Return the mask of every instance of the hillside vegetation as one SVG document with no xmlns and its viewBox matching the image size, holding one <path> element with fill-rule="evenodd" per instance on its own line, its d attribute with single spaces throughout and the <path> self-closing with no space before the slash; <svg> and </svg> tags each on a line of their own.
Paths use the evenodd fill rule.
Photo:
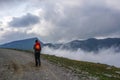
<svg viewBox="0 0 120 80">
<path fill-rule="evenodd" d="M 91 76 L 99 78 L 101 80 L 120 80 L 120 68 L 116 68 L 116 67 L 103 64 L 95 63 L 80 61 L 72 60 L 60 57 L 53 56 L 49 55 L 42 55 L 43 58 L 48 60 L 58 65 L 66 68 L 69 69 L 78 74 L 78 76 L 82 76 L 81 75 L 84 77 Z"/>
</svg>

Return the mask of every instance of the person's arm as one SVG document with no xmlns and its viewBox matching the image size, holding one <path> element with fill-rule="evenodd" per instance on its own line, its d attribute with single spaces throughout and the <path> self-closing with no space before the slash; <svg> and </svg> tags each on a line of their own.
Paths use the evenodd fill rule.
<svg viewBox="0 0 120 80">
<path fill-rule="evenodd" d="M 35 44 L 33 47 L 34 51 L 35 49 Z"/>
</svg>

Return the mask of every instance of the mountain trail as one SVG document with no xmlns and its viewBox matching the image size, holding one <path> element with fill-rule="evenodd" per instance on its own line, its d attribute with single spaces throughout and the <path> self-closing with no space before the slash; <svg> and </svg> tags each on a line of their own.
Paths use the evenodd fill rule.
<svg viewBox="0 0 120 80">
<path fill-rule="evenodd" d="M 34 55 L 30 53 L 20 51 L 5 49 L 0 49 L 0 80 L 80 80 L 79 77 L 75 76 L 71 71 L 67 70 L 66 69 L 53 64 L 50 62 L 42 58 L 41 59 L 42 64 L 41 67 L 35 67 L 34 59 Z"/>
</svg>

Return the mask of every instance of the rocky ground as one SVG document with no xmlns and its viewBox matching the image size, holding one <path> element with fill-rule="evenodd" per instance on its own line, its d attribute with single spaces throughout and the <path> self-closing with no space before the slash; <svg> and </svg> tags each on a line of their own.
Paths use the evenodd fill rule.
<svg viewBox="0 0 120 80">
<path fill-rule="evenodd" d="M 41 59 L 42 63 L 41 67 L 35 67 L 34 60 L 34 55 L 31 53 L 19 51 L 6 49 L 0 49 L 0 80 L 92 80 L 96 80 L 96 77 L 95 79 L 91 78 L 91 79 L 86 78 L 86 79 L 84 77 L 84 79 L 79 77 L 73 72 L 64 68 L 54 64 L 42 58 Z"/>
</svg>

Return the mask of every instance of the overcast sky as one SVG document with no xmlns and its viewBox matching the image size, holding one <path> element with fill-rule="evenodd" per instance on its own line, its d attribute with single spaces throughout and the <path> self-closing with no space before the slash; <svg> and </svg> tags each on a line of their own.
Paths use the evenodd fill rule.
<svg viewBox="0 0 120 80">
<path fill-rule="evenodd" d="M 13 0 L 0 0 L 0 44 L 11 41 L 28 38 L 34 37 L 38 37 L 41 41 L 46 42 L 65 42 L 77 39 L 97 38 L 116 37 L 120 37 L 120 0 L 62 0 Z"/>
</svg>

